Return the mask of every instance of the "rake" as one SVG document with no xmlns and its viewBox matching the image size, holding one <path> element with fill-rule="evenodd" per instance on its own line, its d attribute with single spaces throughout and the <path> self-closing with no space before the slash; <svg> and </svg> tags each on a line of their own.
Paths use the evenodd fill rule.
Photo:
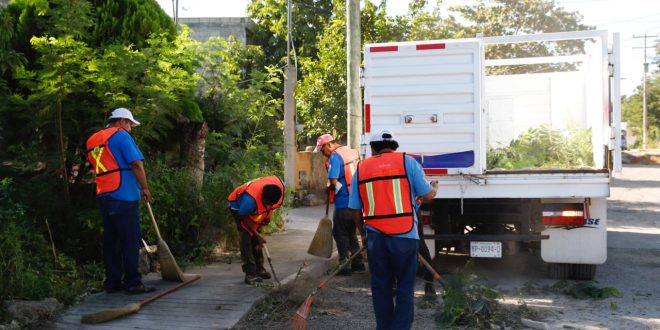
<svg viewBox="0 0 660 330">
<path fill-rule="evenodd" d="M 306 299 L 302 305 L 298 308 L 291 319 L 292 327 L 297 330 L 304 330 L 308 329 L 307 318 L 310 314 L 315 295 L 335 276 L 343 269 L 358 255 L 365 249 L 365 245 L 362 248 L 341 264 L 337 268 L 337 269 L 316 287 Z"/>
</svg>

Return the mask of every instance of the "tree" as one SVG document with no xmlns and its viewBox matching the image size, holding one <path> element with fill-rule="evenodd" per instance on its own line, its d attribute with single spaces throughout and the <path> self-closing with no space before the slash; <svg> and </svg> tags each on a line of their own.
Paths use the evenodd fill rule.
<svg viewBox="0 0 660 330">
<path fill-rule="evenodd" d="M 648 144 L 651 148 L 660 146 L 660 72 L 655 71 L 647 79 L 646 102 L 647 100 L 647 128 Z M 642 96 L 643 90 L 641 85 L 635 89 L 634 95 L 622 97 L 622 119 L 627 122 L 630 131 L 639 137 L 634 144 L 637 147 L 641 146 L 642 127 L 643 119 L 642 120 L 643 110 Z"/>
<path fill-rule="evenodd" d="M 569 12 L 556 5 L 553 0 L 495 0 L 491 2 L 481 0 L 474 6 L 459 6 L 451 7 L 450 10 L 457 13 L 461 16 L 461 21 L 467 21 L 466 25 L 460 24 L 456 18 L 452 18 L 446 22 L 451 26 L 447 29 L 454 35 L 461 36 L 474 37 L 477 33 L 481 33 L 485 36 L 513 35 L 586 30 L 593 29 L 593 27 L 579 23 L 582 17 L 578 12 Z M 486 57 L 490 59 L 535 56 L 570 55 L 582 53 L 584 41 L 578 40 L 538 43 L 522 43 L 511 45 L 490 45 L 486 51 Z M 560 69 L 573 69 L 571 65 L 531 65 L 526 66 L 511 66 L 507 68 L 500 68 L 490 71 L 491 75 L 499 72 L 514 73 L 553 71 Z"/>
<path fill-rule="evenodd" d="M 304 126 L 304 134 L 299 134 L 299 140 L 312 140 L 319 135 L 336 129 L 340 137 L 346 132 L 346 36 L 345 0 L 334 0 L 334 15 L 328 22 L 318 40 L 318 55 L 314 58 L 305 58 L 301 60 L 301 71 L 304 78 L 300 83 L 297 91 L 298 99 L 297 105 L 299 116 Z M 370 1 L 365 1 L 361 16 L 361 31 L 363 43 L 400 40 L 403 32 L 397 20 L 386 17 L 384 2 L 380 6 L 376 6 Z"/>
<path fill-rule="evenodd" d="M 163 11 L 158 3 L 154 0 L 89 0 L 94 4 L 97 23 L 94 25 L 93 30 L 88 42 L 93 45 L 119 44 L 128 45 L 135 45 L 138 49 L 147 46 L 147 40 L 151 34 L 163 34 L 167 35 L 169 40 L 173 40 L 176 35 L 176 28 L 171 18 Z"/>
<path fill-rule="evenodd" d="M 266 64 L 281 64 L 286 55 L 287 15 L 287 0 L 252 0 L 248 8 L 249 17 L 258 25 L 251 38 L 252 42 L 261 46 L 267 55 Z M 333 13 L 333 0 L 298 0 L 292 2 L 292 38 L 298 58 L 316 56 L 318 49 L 317 40 Z"/>
</svg>

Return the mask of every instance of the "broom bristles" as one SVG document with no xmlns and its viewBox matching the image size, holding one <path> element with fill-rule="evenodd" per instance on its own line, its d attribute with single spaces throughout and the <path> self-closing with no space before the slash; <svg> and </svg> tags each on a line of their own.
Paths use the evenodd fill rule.
<svg viewBox="0 0 660 330">
<path fill-rule="evenodd" d="M 308 249 L 307 253 L 316 256 L 326 258 L 330 258 L 332 254 L 333 245 L 332 226 L 332 221 L 326 216 L 320 220 L 318 227 Z"/>
<path fill-rule="evenodd" d="M 313 295 L 310 295 L 301 306 L 297 309 L 292 318 L 291 321 L 293 329 L 300 330 L 305 330 L 308 328 L 307 319 L 314 299 Z"/>
<path fill-rule="evenodd" d="M 88 324 L 96 324 L 105 322 L 129 315 L 138 312 L 141 307 L 140 303 L 132 303 L 121 308 L 107 309 L 94 313 L 81 316 L 81 323 Z"/>
<path fill-rule="evenodd" d="M 161 275 L 164 280 L 180 282 L 185 282 L 185 277 L 183 273 L 179 267 L 166 242 L 161 239 L 158 242 L 158 249 L 157 251 L 158 261 L 160 265 L 160 269 Z"/>
</svg>

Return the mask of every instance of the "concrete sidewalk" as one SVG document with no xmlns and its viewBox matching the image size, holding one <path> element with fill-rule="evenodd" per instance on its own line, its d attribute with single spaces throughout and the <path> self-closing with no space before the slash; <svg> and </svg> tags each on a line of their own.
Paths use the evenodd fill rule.
<svg viewBox="0 0 660 330">
<path fill-rule="evenodd" d="M 200 274 L 202 278 L 189 286 L 176 291 L 142 307 L 138 313 L 106 323 L 95 325 L 85 325 L 80 323 L 80 316 L 105 309 L 122 307 L 128 304 L 146 299 L 151 295 L 130 296 L 119 293 L 112 294 L 100 293 L 92 295 L 77 305 L 70 307 L 57 321 L 46 328 L 51 329 L 183 329 L 187 330 L 202 329 L 225 329 L 234 326 L 251 308 L 254 304 L 265 297 L 267 289 L 252 286 L 244 284 L 240 260 L 234 260 L 230 263 L 214 263 L 204 267 L 194 267 L 186 270 L 186 274 Z M 308 255 L 306 251 L 324 211 L 324 206 L 298 208 L 290 210 L 287 214 L 286 231 L 267 237 L 269 251 L 279 279 L 283 283 L 293 280 L 303 263 L 307 264 L 302 271 L 309 272 L 327 266 L 329 260 Z M 146 285 L 156 287 L 159 292 L 177 284 L 160 280 L 160 274 L 151 274 L 143 279 Z M 266 261 L 266 268 L 270 271 Z"/>
</svg>

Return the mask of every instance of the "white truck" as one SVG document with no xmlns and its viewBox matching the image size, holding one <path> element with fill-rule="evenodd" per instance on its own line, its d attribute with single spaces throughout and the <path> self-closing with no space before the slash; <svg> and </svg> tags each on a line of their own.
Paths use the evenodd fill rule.
<svg viewBox="0 0 660 330">
<path fill-rule="evenodd" d="M 435 253 L 456 254 L 494 258 L 514 254 L 522 248 L 538 250 L 553 278 L 588 280 L 595 278 L 596 265 L 605 263 L 607 255 L 607 205 L 612 173 L 621 170 L 619 34 L 609 35 L 607 31 L 579 31 L 530 35 L 366 44 L 361 82 L 364 89 L 364 141 L 368 141 L 370 132 L 383 128 L 391 129 L 400 145 L 399 150 L 412 155 L 422 164 L 428 179 L 439 181 L 439 189 L 434 201 L 422 207 L 422 218 L 429 219 L 435 234 L 423 237 L 435 240 Z M 554 154 L 560 159 L 544 164 L 534 164 L 530 161 L 539 154 Z M 542 49 L 543 56 L 521 56 L 519 49 Z M 572 42 L 574 51 L 560 55 L 559 46 Z M 371 149 L 363 142 L 363 155 L 368 158 Z M 490 48 L 500 58 L 488 58 Z M 506 158 L 497 164 L 498 155 Z"/>
</svg>

